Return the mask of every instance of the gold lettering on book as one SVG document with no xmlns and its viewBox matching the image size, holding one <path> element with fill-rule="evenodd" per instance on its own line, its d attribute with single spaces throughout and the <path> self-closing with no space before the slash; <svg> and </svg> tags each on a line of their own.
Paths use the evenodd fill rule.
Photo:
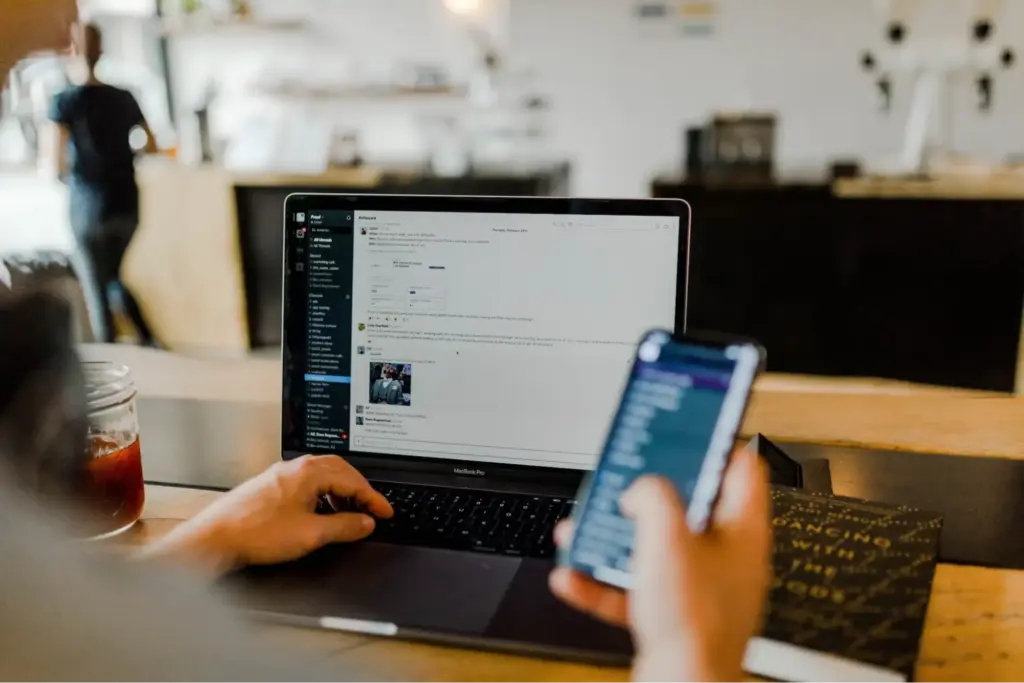
<svg viewBox="0 0 1024 683">
<path fill-rule="evenodd" d="M 798 559 L 793 559 L 790 572 L 802 571 L 806 573 L 820 575 L 829 578 L 834 578 L 839 573 L 835 567 L 821 564 L 808 562 Z"/>
<path fill-rule="evenodd" d="M 839 605 L 845 602 L 846 597 L 844 592 L 840 589 L 833 587 L 814 584 L 809 584 L 805 582 L 793 579 L 776 578 L 773 582 L 773 589 L 782 588 L 788 592 L 802 598 L 807 597 L 815 599 L 829 601 Z"/>
<path fill-rule="evenodd" d="M 837 558 L 851 560 L 856 559 L 856 553 L 852 550 L 839 547 L 824 545 L 809 541 L 792 539 L 792 547 L 798 550 L 808 551 L 812 552 L 816 555 L 833 556 Z"/>
<path fill-rule="evenodd" d="M 783 517 L 773 518 L 773 526 L 810 535 L 824 535 L 830 538 L 848 540 L 862 544 L 873 545 L 879 548 L 886 549 L 891 548 L 891 541 L 884 537 L 872 535 L 868 533 L 856 531 L 849 531 L 834 527 L 829 527 L 818 524 L 806 524 L 798 520 L 791 520 Z"/>
</svg>

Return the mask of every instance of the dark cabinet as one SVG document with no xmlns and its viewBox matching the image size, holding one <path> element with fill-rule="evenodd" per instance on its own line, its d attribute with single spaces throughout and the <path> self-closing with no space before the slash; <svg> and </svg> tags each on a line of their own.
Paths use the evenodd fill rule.
<svg viewBox="0 0 1024 683">
<path fill-rule="evenodd" d="M 685 197 L 693 206 L 689 326 L 755 336 L 768 348 L 768 369 L 779 372 L 886 378 L 967 388 L 1009 391 L 1014 389 L 1024 296 L 1024 202 L 1012 200 L 852 199 L 834 197 L 828 185 L 769 186 L 741 188 L 655 184 L 655 195 Z"/>
</svg>

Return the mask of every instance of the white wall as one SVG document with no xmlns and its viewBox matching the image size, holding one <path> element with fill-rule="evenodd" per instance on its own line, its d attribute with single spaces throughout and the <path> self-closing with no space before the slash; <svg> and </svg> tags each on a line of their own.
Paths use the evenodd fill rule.
<svg viewBox="0 0 1024 683">
<path fill-rule="evenodd" d="M 553 102 L 553 145 L 574 162 L 574 192 L 595 195 L 645 195 L 652 175 L 681 165 L 683 127 L 705 120 L 714 110 L 746 107 L 776 111 L 780 115 L 779 166 L 783 175 L 822 172 L 833 157 L 853 155 L 872 163 L 898 150 L 909 93 L 906 81 L 897 81 L 895 112 L 888 117 L 878 112 L 873 80 L 858 65 L 862 50 L 881 47 L 882 22 L 870 0 L 722 0 L 714 36 L 670 41 L 640 39 L 632 14 L 633 0 L 511 0 L 509 38 L 516 65 L 534 67 Z M 344 124 L 364 129 L 365 145 L 383 157 L 422 152 L 420 113 L 449 111 L 444 107 L 413 112 L 411 104 L 347 105 L 336 103 L 249 103 L 235 96 L 264 70 L 296 71 L 324 81 L 346 70 L 373 73 L 402 62 L 432 62 L 447 65 L 458 79 L 469 73 L 474 53 L 470 40 L 439 0 L 263 0 L 263 6 L 313 19 L 316 31 L 309 34 L 228 37 L 214 41 L 202 36 L 177 38 L 174 53 L 183 106 L 193 103 L 209 75 L 220 76 L 236 93 L 227 93 L 219 120 L 229 129 L 245 116 L 266 115 L 301 121 L 316 116 L 330 116 Z M 965 84 L 956 95 L 955 144 L 959 150 L 995 160 L 1024 149 L 1024 62 L 1014 70 L 998 76 L 994 112 L 979 115 L 972 92 Z M 969 3 L 959 0 L 923 0 L 910 39 L 920 43 L 967 32 Z M 1024 61 L 1024 1 L 1008 2 L 996 38 L 1013 46 Z"/>
<path fill-rule="evenodd" d="M 555 137 L 575 162 L 576 193 L 604 195 L 647 194 L 653 173 L 680 167 L 684 126 L 704 121 L 713 110 L 744 106 L 775 111 L 780 115 L 779 166 L 782 174 L 822 171 L 832 157 L 851 155 L 874 161 L 898 149 L 910 91 L 905 82 L 897 82 L 895 110 L 889 117 L 878 113 L 872 80 L 858 66 L 862 50 L 881 46 L 882 23 L 869 0 L 721 0 L 717 32 L 712 38 L 641 42 L 631 12 L 632 0 L 513 0 L 511 39 L 519 57 L 529 61 L 544 75 L 546 88 L 556 94 Z M 954 126 L 956 148 L 995 160 L 1024 149 L 1024 64 L 997 77 L 996 108 L 988 115 L 977 114 L 972 93 L 966 86 L 959 91 Z M 955 0 L 924 0 L 911 38 L 918 41 L 967 31 L 966 3 Z M 1016 47 L 1019 58 L 1024 58 L 1024 2 L 1009 2 L 996 37 Z"/>
<path fill-rule="evenodd" d="M 310 23 L 307 30 L 180 35 L 171 42 L 171 57 L 179 112 L 189 113 L 200 99 L 210 78 L 218 80 L 224 91 L 214 111 L 214 128 L 229 134 L 248 119 L 305 121 L 322 117 L 331 118 L 339 127 L 361 129 L 363 142 L 378 157 L 417 156 L 421 142 L 421 115 L 442 114 L 450 110 L 451 103 L 379 102 L 346 103 L 338 100 L 290 100 L 247 97 L 254 85 L 284 76 L 325 87 L 348 79 L 380 81 L 415 64 L 434 64 L 449 69 L 454 80 L 465 81 L 476 51 L 468 34 L 438 0 L 261 0 L 254 3 L 254 15 L 263 18 L 300 18 Z"/>
</svg>

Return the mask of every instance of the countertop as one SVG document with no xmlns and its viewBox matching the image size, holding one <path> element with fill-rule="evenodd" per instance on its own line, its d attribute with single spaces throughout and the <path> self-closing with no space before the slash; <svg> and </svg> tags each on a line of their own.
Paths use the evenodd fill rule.
<svg viewBox="0 0 1024 683">
<path fill-rule="evenodd" d="M 742 191 L 799 191 L 830 190 L 834 196 L 844 198 L 952 199 L 963 200 L 1024 200 L 1024 172 L 1005 171 L 986 174 L 969 174 L 929 177 L 891 176 L 867 176 L 833 180 L 824 176 L 807 175 L 801 176 L 781 176 L 771 180 L 731 182 L 691 178 L 678 174 L 657 175 L 652 182 L 653 187 L 686 187 L 703 190 Z"/>
</svg>

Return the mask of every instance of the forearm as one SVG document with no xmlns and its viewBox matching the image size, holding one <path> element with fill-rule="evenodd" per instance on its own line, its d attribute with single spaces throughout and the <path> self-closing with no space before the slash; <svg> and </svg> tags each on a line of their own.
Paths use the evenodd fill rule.
<svg viewBox="0 0 1024 683">
<path fill-rule="evenodd" d="M 64 128 L 57 124 L 51 124 L 42 137 L 38 155 L 39 161 L 39 170 L 42 175 L 53 180 L 62 180 L 66 175 L 69 169 L 67 154 L 68 135 Z"/>
<path fill-rule="evenodd" d="M 221 577 L 237 568 L 236 563 L 224 548 L 224 544 L 217 530 L 195 528 L 186 521 L 169 533 L 145 546 L 134 555 L 137 560 L 150 562 L 154 561 L 182 566 L 199 573 L 212 580 Z"/>
</svg>

